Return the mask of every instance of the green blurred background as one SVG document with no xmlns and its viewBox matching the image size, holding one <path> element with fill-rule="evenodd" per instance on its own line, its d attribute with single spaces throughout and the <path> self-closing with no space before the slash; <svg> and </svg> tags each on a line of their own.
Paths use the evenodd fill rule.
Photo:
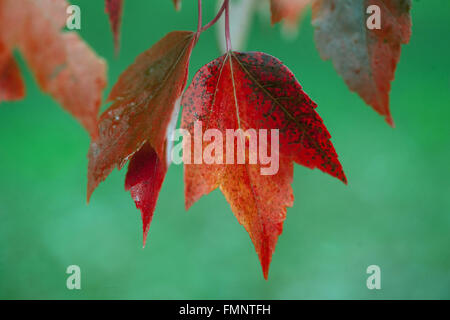
<svg viewBox="0 0 450 320">
<path fill-rule="evenodd" d="M 124 172 L 115 172 L 95 191 L 89 207 L 86 202 L 88 136 L 78 123 L 65 112 L 48 96 L 41 93 L 27 67 L 18 54 L 27 84 L 26 100 L 0 105 L 0 298 L 132 299 L 381 299 L 450 298 L 450 35 L 450 2 L 446 0 L 413 1 L 413 34 L 411 43 L 403 48 L 391 95 L 392 111 L 397 127 L 392 129 L 356 95 L 349 91 L 330 63 L 321 60 L 315 47 L 309 12 L 303 22 L 297 38 L 288 40 L 281 36 L 281 26 L 271 27 L 268 16 L 258 15 L 253 22 L 247 49 L 263 51 L 278 57 L 294 72 L 306 91 L 319 105 L 318 111 L 330 131 L 349 180 L 348 187 L 318 171 L 296 166 L 293 187 L 296 203 L 288 211 L 284 229 L 273 258 L 269 281 L 263 279 L 258 259 L 247 233 L 238 223 L 221 193 L 217 191 L 203 198 L 188 212 L 184 211 L 183 166 L 172 166 L 164 183 L 151 227 L 147 246 L 143 250 L 140 216 L 129 194 L 124 191 Z M 120 74 L 136 57 L 170 30 L 196 28 L 196 1 L 184 0 L 182 12 L 175 12 L 169 0 L 125 0 L 120 56 L 115 57 L 109 25 L 102 0 L 80 0 L 71 2 L 80 5 L 82 12 L 82 36 L 108 63 L 109 90 Z M 204 33 L 193 53 L 190 77 L 203 65 L 219 55 L 215 31 Z M 66 287 L 66 267 L 73 264 L 80 265 L 82 273 L 82 290 L 69 291 Z M 368 290 L 366 268 L 373 264 L 381 266 L 381 290 Z M 205 13 L 207 21 L 215 15 L 215 0 L 205 0 Z"/>
</svg>

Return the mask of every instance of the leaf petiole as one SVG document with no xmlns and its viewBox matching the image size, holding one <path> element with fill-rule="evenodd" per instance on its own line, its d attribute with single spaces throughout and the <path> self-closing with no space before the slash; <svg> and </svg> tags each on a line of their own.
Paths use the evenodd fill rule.
<svg viewBox="0 0 450 320">
<path fill-rule="evenodd" d="M 228 2 L 228 0 L 224 0 L 224 1 L 215 18 L 207 24 L 201 28 L 200 32 L 203 32 L 210 28 L 212 26 L 220 19 L 224 12 Z"/>
<path fill-rule="evenodd" d="M 202 30 L 202 0 L 198 0 L 198 22 L 197 33 L 200 34 Z"/>
<path fill-rule="evenodd" d="M 229 0 L 224 0 L 225 10 L 225 28 L 226 46 L 227 52 L 231 51 L 231 43 L 230 30 L 229 13 L 230 9 L 229 4 Z"/>
</svg>

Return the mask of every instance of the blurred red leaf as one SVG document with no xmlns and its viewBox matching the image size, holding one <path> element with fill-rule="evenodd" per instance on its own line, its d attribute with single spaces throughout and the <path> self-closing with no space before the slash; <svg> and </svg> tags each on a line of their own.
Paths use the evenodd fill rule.
<svg viewBox="0 0 450 320">
<path fill-rule="evenodd" d="M 176 10 L 180 10 L 181 8 L 181 0 L 173 0 L 174 5 L 176 9 Z"/>
<path fill-rule="evenodd" d="M 110 93 L 109 98 L 114 103 L 102 115 L 99 122 L 99 139 L 92 141 L 89 153 L 88 182 L 88 199 L 100 182 L 104 180 L 115 167 L 121 169 L 130 158 L 132 158 L 126 184 L 142 213 L 144 225 L 144 238 L 148 229 L 158 192 L 170 161 L 166 156 L 168 147 L 167 137 L 173 129 L 174 123 L 179 110 L 179 102 L 187 81 L 189 60 L 195 41 L 194 33 L 186 31 L 176 31 L 170 33 L 148 50 L 138 56 L 135 62 L 122 74 Z M 153 166 L 158 173 L 154 175 L 148 175 L 148 169 Z M 149 183 L 155 183 L 153 187 L 144 187 Z M 141 177 L 145 179 L 136 180 L 132 177 Z M 142 152 L 137 152 L 143 148 Z"/>
<path fill-rule="evenodd" d="M 0 101 L 10 101 L 22 99 L 25 95 L 25 89 L 23 81 L 21 76 L 20 71 L 9 49 L 7 48 L 0 42 Z"/>
<path fill-rule="evenodd" d="M 410 12 L 411 2 L 407 0 L 366 0 L 362 1 L 342 0 L 316 0 L 313 5 L 313 24 L 315 28 L 315 38 L 317 46 L 323 59 L 331 59 L 337 71 L 344 79 L 350 90 L 357 92 L 365 102 L 373 107 L 380 115 L 384 116 L 387 123 L 393 126 L 393 122 L 389 106 L 389 94 L 391 87 L 390 83 L 394 78 L 395 70 L 401 54 L 401 45 L 409 42 L 411 31 L 411 23 Z M 370 30 L 366 25 L 366 21 L 369 16 L 365 12 L 370 5 L 377 5 L 381 10 L 381 29 Z"/>
<path fill-rule="evenodd" d="M 271 18 L 272 24 L 275 24 L 283 20 L 288 26 L 292 28 L 297 27 L 298 22 L 302 14 L 306 8 L 312 0 L 270 0 L 272 17 Z"/>
<path fill-rule="evenodd" d="M 125 184 L 125 189 L 130 192 L 132 197 L 136 203 L 136 207 L 141 211 L 143 226 L 143 245 L 145 246 L 146 240 L 153 214 L 157 201 L 159 193 L 167 171 L 167 167 L 158 157 L 156 153 L 149 143 L 145 143 L 140 150 L 135 153 L 129 163 Z"/>
<path fill-rule="evenodd" d="M 249 233 L 259 257 L 265 278 L 267 278 L 271 258 L 286 215 L 286 208 L 293 205 L 293 196 L 291 186 L 294 162 L 313 168 L 318 168 L 346 183 L 346 179 L 337 155 L 330 141 L 330 136 L 320 117 L 315 110 L 316 104 L 306 95 L 290 70 L 277 59 L 261 52 L 246 53 L 229 52 L 200 69 L 182 98 L 183 112 L 182 126 L 193 136 L 196 121 L 202 121 L 203 134 L 208 129 L 218 129 L 225 137 L 227 129 L 256 129 L 279 129 L 280 139 L 279 160 L 279 171 L 273 175 L 264 175 L 260 174 L 261 164 L 217 164 L 185 164 L 185 181 L 186 207 L 188 208 L 201 197 L 219 187 L 225 196 L 238 220 Z M 203 152 L 209 143 L 204 142 L 202 146 Z M 222 140 L 225 151 L 227 147 Z"/>
<path fill-rule="evenodd" d="M 109 17 L 110 22 L 114 37 L 114 42 L 116 51 L 118 51 L 120 46 L 120 30 L 122 11 L 123 4 L 123 0 L 105 0 L 105 10 Z"/>
<path fill-rule="evenodd" d="M 10 55 L 10 51 L 15 48 L 19 49 L 33 72 L 42 90 L 50 94 L 68 111 L 81 122 L 94 138 L 97 134 L 97 116 L 102 97 L 102 91 L 106 85 L 106 67 L 104 61 L 95 54 L 79 37 L 76 32 L 61 32 L 67 18 L 66 10 L 69 4 L 64 0 L 43 0 L 39 1 L 27 0 L 0 0 L 0 41 L 2 47 L 3 65 L 1 78 L 5 77 L 4 71 L 12 72 L 9 76 L 13 82 L 7 84 L 14 88 L 14 94 L 10 93 L 6 98 L 17 99 L 23 96 L 22 86 L 17 68 Z"/>
</svg>

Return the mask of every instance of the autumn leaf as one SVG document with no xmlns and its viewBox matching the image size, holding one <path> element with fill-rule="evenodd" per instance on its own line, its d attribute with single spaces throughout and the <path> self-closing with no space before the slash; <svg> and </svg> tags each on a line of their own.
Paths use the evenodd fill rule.
<svg viewBox="0 0 450 320">
<path fill-rule="evenodd" d="M 126 188 L 130 190 L 144 219 L 144 237 L 148 229 L 149 219 L 144 217 L 151 217 L 154 206 L 150 198 L 157 195 L 170 159 L 167 154 L 170 147 L 167 143 L 167 138 L 173 131 L 180 105 L 180 98 L 187 82 L 189 60 L 195 41 L 195 33 L 186 31 L 178 31 L 170 33 L 148 50 L 138 56 L 135 62 L 122 74 L 110 93 L 109 98 L 114 103 L 102 115 L 99 122 L 99 139 L 92 141 L 89 153 L 88 180 L 88 199 L 100 182 L 104 180 L 114 168 L 121 169 L 130 158 L 132 158 L 127 178 Z M 161 173 L 150 177 L 145 171 L 155 163 L 154 169 Z M 143 185 L 147 180 L 160 186 L 156 188 L 145 188 Z M 149 195 L 142 195 L 146 191 L 157 194 Z M 144 180 L 137 180 L 133 177 L 143 176 Z M 148 157 L 147 161 L 141 160 Z M 142 203 L 139 199 L 144 199 Z"/>
<path fill-rule="evenodd" d="M 173 0 L 174 5 L 176 9 L 176 10 L 180 10 L 181 8 L 181 0 Z"/>
<path fill-rule="evenodd" d="M 19 49 L 35 76 L 42 90 L 50 94 L 69 112 L 78 119 L 94 138 L 97 134 L 97 116 L 102 97 L 102 91 L 106 85 L 106 67 L 104 61 L 100 58 L 73 32 L 60 32 L 67 19 L 66 9 L 69 4 L 64 0 L 43 0 L 39 1 L 27 0 L 0 0 L 0 41 L 6 49 L 6 56 L 15 48 Z M 14 87 L 20 88 L 17 67 L 10 56 L 8 64 L 15 81 Z M 14 98 L 18 98 L 23 95 L 19 88 Z M 5 48 L 1 55 L 5 55 Z"/>
<path fill-rule="evenodd" d="M 409 42 L 411 31 L 411 20 L 409 12 L 412 3 L 408 0 L 366 0 L 362 1 L 344 0 L 316 0 L 313 5 L 313 24 L 315 28 L 315 38 L 317 46 L 323 59 L 331 59 L 337 71 L 344 79 L 350 90 L 357 92 L 365 102 L 373 107 L 380 115 L 384 116 L 387 123 L 393 126 L 393 122 L 389 106 L 389 94 L 396 67 L 400 57 L 401 45 Z M 365 12 L 370 5 L 377 5 L 381 10 L 381 29 L 370 30 L 365 23 L 369 17 Z"/>
<path fill-rule="evenodd" d="M 267 279 L 271 258 L 286 215 L 286 208 L 293 205 L 293 196 L 291 186 L 293 171 L 293 162 L 312 168 L 317 168 L 346 182 L 346 178 L 333 146 L 330 141 L 330 135 L 316 111 L 316 104 L 306 95 L 290 70 L 277 59 L 266 54 L 258 52 L 247 53 L 229 52 L 200 69 L 182 99 L 183 110 L 182 125 L 191 135 L 195 134 L 196 123 L 201 121 L 202 133 L 209 129 L 217 129 L 225 136 L 227 130 L 272 129 L 279 129 L 279 171 L 272 175 L 261 175 L 262 163 L 251 164 L 247 161 L 243 164 L 223 164 L 219 161 L 212 164 L 191 164 L 185 162 L 185 183 L 186 209 L 204 195 L 219 187 L 229 203 L 238 220 L 248 232 L 259 256 L 265 278 Z M 208 143 L 202 142 L 202 152 L 210 148 Z M 223 140 L 223 151 L 228 147 Z"/>
<path fill-rule="evenodd" d="M 167 171 L 167 166 L 163 164 L 149 143 L 145 143 L 133 156 L 129 164 L 125 184 L 125 189 L 130 192 L 133 199 L 135 200 L 136 206 L 141 212 L 143 224 L 143 243 L 145 247 L 147 236 L 159 193 Z"/>
<path fill-rule="evenodd" d="M 302 14 L 306 8 L 312 0 L 270 0 L 271 10 L 272 14 L 271 19 L 272 25 L 284 20 L 288 27 L 293 28 L 297 27 L 298 22 Z"/>
<path fill-rule="evenodd" d="M 21 76 L 20 71 L 10 51 L 5 45 L 0 42 L 0 101 L 10 101 L 22 99 L 25 95 L 25 89 L 23 81 Z"/>
<path fill-rule="evenodd" d="M 120 31 L 121 19 L 123 4 L 123 0 L 105 0 L 105 10 L 109 17 L 110 22 L 114 37 L 114 41 L 116 52 L 119 50 L 120 44 Z"/>
</svg>

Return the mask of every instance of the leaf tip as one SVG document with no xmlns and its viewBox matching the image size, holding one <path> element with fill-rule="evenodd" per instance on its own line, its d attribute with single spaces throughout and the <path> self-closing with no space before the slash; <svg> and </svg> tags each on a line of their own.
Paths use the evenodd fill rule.
<svg viewBox="0 0 450 320">
<path fill-rule="evenodd" d="M 110 22 L 113 33 L 115 51 L 117 56 L 119 50 L 120 44 L 120 29 L 122 16 L 123 4 L 123 0 L 107 0 L 105 4 L 106 5 L 105 10 L 109 17 Z"/>
<path fill-rule="evenodd" d="M 341 179 L 341 180 L 347 187 L 348 183 L 348 180 L 344 172 L 343 175 Z"/>
<path fill-rule="evenodd" d="M 143 249 L 145 248 L 148 234 L 149 228 L 149 224 L 146 228 L 145 224 L 143 227 Z"/>
<path fill-rule="evenodd" d="M 272 251 L 271 253 L 267 245 L 263 245 L 262 251 L 261 251 L 258 253 L 261 265 L 264 278 L 267 282 L 268 278 L 269 272 L 271 260 L 272 260 Z"/>
<path fill-rule="evenodd" d="M 195 200 L 188 196 L 188 192 L 186 190 L 185 192 L 185 211 L 189 211 L 189 210 L 193 204 L 194 204 Z"/>
<path fill-rule="evenodd" d="M 99 184 L 99 183 L 92 175 L 90 170 L 92 169 L 90 168 L 88 168 L 88 174 L 87 193 L 87 204 L 89 204 L 91 197 L 93 193 Z"/>
<path fill-rule="evenodd" d="M 120 50 L 120 40 L 118 39 L 114 39 L 114 53 L 116 60 L 119 56 Z"/>
<path fill-rule="evenodd" d="M 269 270 L 270 266 L 270 259 L 268 260 L 263 262 L 261 259 L 261 263 L 263 274 L 263 276 L 266 281 L 268 281 Z"/>
<path fill-rule="evenodd" d="M 395 124 L 391 115 L 390 114 L 385 117 L 385 122 L 386 120 L 387 124 L 393 128 L 395 128 Z"/>
<path fill-rule="evenodd" d="M 90 182 L 88 182 L 87 191 L 87 195 L 86 199 L 88 206 L 90 202 L 90 201 L 93 191 L 94 191 Z"/>
</svg>

